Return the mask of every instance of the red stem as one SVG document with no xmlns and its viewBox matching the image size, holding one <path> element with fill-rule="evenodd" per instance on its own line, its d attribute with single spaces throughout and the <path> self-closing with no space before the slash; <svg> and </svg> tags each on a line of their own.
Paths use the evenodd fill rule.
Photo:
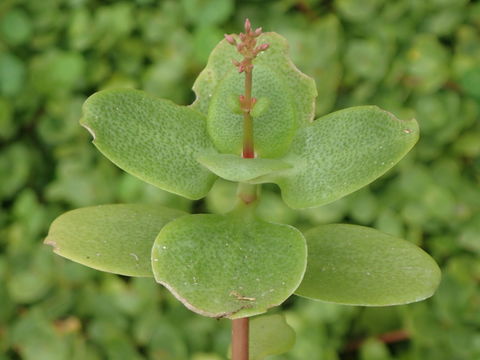
<svg viewBox="0 0 480 360">
<path fill-rule="evenodd" d="M 246 318 L 232 319 L 232 360 L 249 360 L 249 319 L 247 316 Z"/>
<path fill-rule="evenodd" d="M 252 73 L 252 69 L 248 69 L 250 70 L 245 70 L 245 92 L 244 101 L 245 107 L 243 110 L 244 116 L 243 139 L 243 158 L 254 158 L 255 156 L 254 152 L 253 129 L 253 121 L 250 113 L 252 108 Z"/>
</svg>

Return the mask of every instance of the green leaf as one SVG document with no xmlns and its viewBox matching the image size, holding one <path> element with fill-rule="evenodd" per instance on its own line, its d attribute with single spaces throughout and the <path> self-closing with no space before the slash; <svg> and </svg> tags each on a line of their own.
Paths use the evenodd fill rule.
<svg viewBox="0 0 480 360">
<path fill-rule="evenodd" d="M 216 177 L 195 160 L 197 154 L 213 148 L 205 128 L 205 120 L 201 114 L 189 108 L 176 105 L 170 101 L 157 98 L 140 91 L 123 89 L 125 90 L 105 90 L 91 96 L 84 105 L 84 116 L 80 123 L 94 135 L 93 142 L 102 153 L 122 169 L 158 187 L 191 199 L 199 199 L 207 194 Z"/>
<path fill-rule="evenodd" d="M 287 85 L 286 91 L 294 109 L 295 117 L 300 125 L 312 121 L 315 111 L 315 98 L 317 95 L 316 86 L 314 80 L 301 72 L 297 69 L 290 59 L 288 52 L 288 44 L 285 38 L 273 32 L 269 32 L 261 35 L 257 40 L 259 44 L 266 43 L 270 45 L 268 50 L 259 55 L 254 62 L 255 65 L 262 65 L 269 68 L 274 71 L 283 84 Z M 236 70 L 232 63 L 232 59 L 241 60 L 241 55 L 237 52 L 235 47 L 229 44 L 226 40 L 222 40 L 211 53 L 206 67 L 198 77 L 194 84 L 193 89 L 197 97 L 192 106 L 203 113 L 207 114 L 210 102 L 216 90 L 218 83 L 230 72 L 234 73 Z M 278 89 L 268 89 L 275 92 Z M 254 78 L 253 83 L 259 82 Z"/>
<path fill-rule="evenodd" d="M 431 296 L 439 284 L 441 275 L 440 270 L 435 262 L 426 252 L 409 242 L 380 232 L 374 229 L 355 225 L 337 224 L 317 226 L 305 233 L 309 253 L 307 269 L 302 283 L 295 294 L 318 300 L 343 304 L 369 306 L 385 306 L 409 303 L 422 300 Z"/>
<path fill-rule="evenodd" d="M 184 212 L 161 207 L 156 205 L 130 204 L 115 204 L 81 208 L 66 213 L 57 218 L 52 224 L 44 243 L 53 246 L 55 253 L 71 260 L 99 270 L 130 276 L 152 276 L 151 261 L 150 261 L 152 245 L 161 228 L 170 221 L 185 214 Z"/>
<path fill-rule="evenodd" d="M 305 208 L 327 204 L 357 190 L 378 178 L 397 163 L 415 144 L 419 135 L 418 124 L 414 119 L 407 121 L 399 120 L 391 114 L 375 106 L 361 106 L 338 111 L 318 119 L 314 123 L 299 130 L 288 154 L 281 160 L 292 163 L 293 169 L 261 178 L 256 182 L 274 182 L 280 186 L 284 200 L 291 208 Z"/>
<path fill-rule="evenodd" d="M 259 314 L 274 306 L 279 305 L 289 297 L 298 286 L 304 274 L 306 263 L 306 250 L 305 241 L 301 233 L 296 229 L 287 225 L 274 224 L 252 218 L 247 215 L 238 213 L 230 215 L 210 215 L 202 214 L 192 215 L 177 219 L 166 226 L 160 232 L 155 242 L 152 253 L 152 265 L 156 281 L 167 287 L 175 296 L 191 310 L 205 316 L 237 318 Z"/>
<path fill-rule="evenodd" d="M 243 182 L 251 180 L 261 176 L 286 169 L 292 168 L 291 164 L 275 159 L 265 159 L 261 158 L 249 159 L 243 158 L 239 156 L 231 154 L 225 154 L 209 153 L 197 155 L 197 160 L 215 174 L 222 178 L 232 181 Z"/>
<path fill-rule="evenodd" d="M 279 314 L 256 317 L 251 319 L 249 327 L 250 332 L 249 355 L 251 360 L 261 360 L 268 356 L 282 354 L 287 352 L 295 345 L 295 332 L 287 323 L 284 316 Z"/>
<path fill-rule="evenodd" d="M 277 157 L 283 155 L 288 149 L 298 125 L 288 83 L 270 67 L 262 64 L 256 64 L 253 70 L 253 78 L 252 97 L 257 98 L 267 98 L 269 103 L 269 110 L 256 117 L 253 117 L 253 128 L 255 147 L 255 151 L 263 157 Z M 245 74 L 238 73 L 232 64 L 232 69 L 218 84 L 212 97 L 209 108 L 207 120 L 207 129 L 216 147 L 220 152 L 238 154 L 242 152 L 243 128 L 244 116 L 233 111 L 231 105 L 224 99 L 229 99 L 232 95 L 238 97 L 244 93 L 244 82 Z"/>
</svg>

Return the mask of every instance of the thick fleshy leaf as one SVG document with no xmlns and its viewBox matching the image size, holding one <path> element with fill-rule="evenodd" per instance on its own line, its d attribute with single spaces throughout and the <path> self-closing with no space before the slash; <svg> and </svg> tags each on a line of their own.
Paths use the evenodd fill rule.
<svg viewBox="0 0 480 360">
<path fill-rule="evenodd" d="M 253 318 L 250 322 L 249 328 L 250 332 L 249 355 L 251 360 L 261 360 L 271 355 L 279 355 L 287 352 L 294 346 L 296 337 L 295 332 L 286 322 L 284 316 L 279 314 L 272 315 L 267 315 Z"/>
<path fill-rule="evenodd" d="M 439 268 L 433 259 L 424 251 L 410 242 L 383 233 L 371 228 L 361 226 L 341 224 L 332 224 L 317 227 L 306 232 L 308 248 L 308 264 L 304 279 L 296 292 L 297 295 L 319 300 L 343 304 L 369 306 L 382 306 L 404 304 L 422 300 L 431 296 L 435 291 L 440 281 L 441 274 Z"/>
<path fill-rule="evenodd" d="M 115 204 L 82 208 L 70 211 L 58 217 L 52 224 L 44 243 L 53 246 L 55 253 L 66 258 L 90 267 L 100 270 L 128 276 L 152 276 L 151 261 L 151 250 L 155 239 L 162 227 L 173 219 L 187 214 L 181 211 L 170 209 L 155 205 L 133 204 Z"/>
<path fill-rule="evenodd" d="M 264 99 L 262 103 L 267 103 L 267 109 L 260 111 L 258 116 L 254 116 L 256 112 L 252 112 L 255 150 L 261 157 L 277 157 L 282 155 L 286 152 L 298 127 L 298 123 L 288 84 L 283 81 L 283 77 L 272 68 L 262 64 L 256 64 L 253 70 L 253 79 L 252 96 L 259 99 Z M 230 71 L 218 84 L 212 97 L 209 108 L 207 120 L 207 130 L 219 152 L 238 154 L 242 152 L 243 130 L 244 119 L 243 114 L 238 114 L 226 100 L 233 96 L 238 98 L 244 91 L 245 74 L 234 71 Z"/>
<path fill-rule="evenodd" d="M 270 173 L 287 169 L 292 168 L 291 164 L 275 159 L 265 159 L 261 158 L 249 159 L 243 158 L 237 155 L 229 154 L 208 153 L 206 154 L 200 154 L 197 158 L 197 160 L 215 174 L 227 180 L 241 182 L 245 182 Z"/>
<path fill-rule="evenodd" d="M 316 120 L 314 123 L 299 130 L 294 139 L 290 151 L 282 160 L 294 165 L 293 169 L 261 178 L 258 182 L 275 182 L 280 186 L 284 201 L 293 208 L 304 208 L 323 205 L 334 201 L 370 183 L 390 169 L 411 149 L 418 139 L 419 133 L 418 125 L 415 119 L 403 122 L 391 114 L 375 106 L 360 106 L 338 111 Z"/>
<path fill-rule="evenodd" d="M 252 218 L 248 215 L 236 213 L 228 215 L 192 215 L 177 219 L 166 226 L 160 232 L 155 242 L 152 253 L 152 265 L 155 279 L 166 287 L 191 310 L 205 316 L 236 318 L 255 315 L 264 312 L 269 308 L 280 304 L 288 298 L 298 286 L 304 274 L 306 263 L 306 249 L 304 237 L 298 230 L 290 226 L 270 223 Z"/>
<path fill-rule="evenodd" d="M 254 63 L 255 64 L 267 66 L 277 73 L 283 83 L 288 85 L 288 93 L 294 108 L 295 117 L 299 124 L 312 121 L 315 113 L 315 98 L 317 94 L 316 86 L 314 80 L 301 72 L 297 69 L 290 59 L 288 52 L 288 44 L 285 38 L 276 33 L 270 32 L 261 35 L 257 40 L 259 44 L 265 43 L 269 43 L 269 49 L 258 56 Z M 206 68 L 200 74 L 194 84 L 193 89 L 197 97 L 192 106 L 206 115 L 208 113 L 209 105 L 218 84 L 229 72 L 235 73 L 236 69 L 232 64 L 232 60 L 241 60 L 241 55 L 237 52 L 235 47 L 229 44 L 226 40 L 222 40 L 215 48 L 210 55 Z"/>
<path fill-rule="evenodd" d="M 168 100 L 160 99 L 137 90 L 123 89 L 121 90 L 105 90 L 91 96 L 86 102 L 83 109 L 84 113 L 81 124 L 91 132 L 94 138 L 93 143 L 104 155 L 121 168 L 143 180 L 170 192 L 192 199 L 203 198 L 208 192 L 217 177 L 198 163 L 195 158 L 198 154 L 214 148 L 207 134 L 204 116 L 190 108 L 177 105 Z"/>
</svg>

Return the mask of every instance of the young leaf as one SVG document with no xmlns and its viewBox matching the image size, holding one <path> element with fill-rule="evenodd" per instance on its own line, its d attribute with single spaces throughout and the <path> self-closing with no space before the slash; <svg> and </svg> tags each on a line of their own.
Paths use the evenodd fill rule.
<svg viewBox="0 0 480 360">
<path fill-rule="evenodd" d="M 261 35 L 257 40 L 258 44 L 269 43 L 269 50 L 255 58 L 254 65 L 262 65 L 271 68 L 286 86 L 285 90 L 294 108 L 294 116 L 299 125 L 312 121 L 315 113 L 315 98 L 317 95 L 316 85 L 314 80 L 299 71 L 292 62 L 288 54 L 288 44 L 285 38 L 273 32 L 269 32 Z M 237 51 L 235 47 L 230 45 L 226 40 L 222 40 L 211 53 L 206 67 L 198 77 L 194 84 L 193 89 L 197 97 L 192 107 L 206 115 L 208 113 L 209 105 L 218 84 L 228 73 L 237 71 L 232 64 L 232 60 L 241 60 L 242 56 Z M 253 84 L 259 81 L 254 78 Z"/>
<path fill-rule="evenodd" d="M 295 345 L 295 332 L 287 323 L 283 315 L 278 314 L 256 317 L 251 319 L 249 327 L 250 332 L 249 355 L 251 360 L 261 360 L 268 356 L 282 354 L 287 352 Z"/>
<path fill-rule="evenodd" d="M 310 230 L 305 234 L 308 246 L 308 264 L 304 279 L 296 292 L 297 295 L 319 300 L 343 304 L 369 306 L 383 306 L 403 304 L 422 300 L 431 296 L 435 291 L 440 281 L 440 271 L 436 263 L 426 252 L 409 242 L 380 232 L 374 229 L 355 225 L 333 224 L 320 226 Z"/>
<path fill-rule="evenodd" d="M 255 151 L 263 157 L 277 157 L 283 155 L 288 149 L 298 125 L 296 119 L 292 100 L 289 92 L 288 85 L 270 66 L 260 65 L 255 65 L 253 69 L 253 80 L 252 97 L 268 99 L 269 105 L 268 110 L 255 118 L 253 122 L 255 141 Z M 242 152 L 243 114 L 238 114 L 233 111 L 231 105 L 225 100 L 233 95 L 237 97 L 244 93 L 244 74 L 237 71 L 231 71 L 218 83 L 210 103 L 207 120 L 207 129 L 216 147 L 220 152 L 238 154 Z"/>
<path fill-rule="evenodd" d="M 55 253 L 71 260 L 99 270 L 130 276 L 152 276 L 151 263 L 150 259 L 152 245 L 161 228 L 166 224 L 177 217 L 185 215 L 182 211 L 165 208 L 155 205 L 131 204 L 117 204 L 113 205 L 105 205 L 82 208 L 70 211 L 58 217 L 52 224 L 44 243 L 53 246 Z"/>
<path fill-rule="evenodd" d="M 268 159 L 258 158 L 250 159 L 231 154 L 208 153 L 197 156 L 197 160 L 215 174 L 222 178 L 232 181 L 243 182 L 251 180 L 261 176 L 286 169 L 292 168 L 291 164 L 275 159 Z"/>
<path fill-rule="evenodd" d="M 251 316 L 265 312 L 269 308 L 280 304 L 293 293 L 302 279 L 306 264 L 306 250 L 305 241 L 301 233 L 293 227 L 265 222 L 240 214 L 224 215 L 214 215 L 196 214 L 177 219 L 164 227 L 157 237 L 152 252 L 152 265 L 156 281 L 164 285 L 182 302 L 191 310 L 205 316 L 236 318 Z"/>
<path fill-rule="evenodd" d="M 291 208 L 305 208 L 327 204 L 361 188 L 376 179 L 392 167 L 411 149 L 418 139 L 419 134 L 418 125 L 414 119 L 407 121 L 399 120 L 391 114 L 375 106 L 360 106 L 338 111 L 321 118 L 299 130 L 294 139 L 289 153 L 282 159 L 294 165 L 294 169 L 262 178 L 257 182 L 275 182 L 280 186 L 284 200 Z"/>
<path fill-rule="evenodd" d="M 160 99 L 137 90 L 124 89 L 122 90 L 105 90 L 91 96 L 84 105 L 84 115 L 80 123 L 92 133 L 95 146 L 107 157 L 122 169 L 158 187 L 191 199 L 199 199 L 207 194 L 216 177 L 196 161 L 196 154 L 214 148 L 207 134 L 204 117 L 199 113 L 187 107 L 179 106 L 167 100 Z"/>
</svg>

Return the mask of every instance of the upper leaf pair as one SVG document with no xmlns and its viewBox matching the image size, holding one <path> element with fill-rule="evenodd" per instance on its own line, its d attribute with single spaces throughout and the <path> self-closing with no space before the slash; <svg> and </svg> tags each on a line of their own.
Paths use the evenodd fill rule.
<svg viewBox="0 0 480 360">
<path fill-rule="evenodd" d="M 368 184 L 389 169 L 405 155 L 418 139 L 418 127 L 415 120 L 405 122 L 382 110 L 372 106 L 352 108 L 334 113 L 312 122 L 316 92 L 314 81 L 297 70 L 288 57 L 286 40 L 274 33 L 265 33 L 258 40 L 269 43 L 270 49 L 255 60 L 253 93 L 263 108 L 253 113 L 255 147 L 258 157 L 254 159 L 241 159 L 242 117 L 235 110 L 234 101 L 242 93 L 243 79 L 231 63 L 231 59 L 238 59 L 240 55 L 224 39 L 213 51 L 207 66 L 193 86 L 198 98 L 190 107 L 179 106 L 136 90 L 109 90 L 98 93 L 89 98 L 85 104 L 82 124 L 94 135 L 94 143 L 103 154 L 123 169 L 165 190 L 193 199 L 199 199 L 207 194 L 217 176 L 233 181 L 258 183 L 273 182 L 280 186 L 283 198 L 289 206 L 296 208 L 318 206 L 335 200 Z"/>
</svg>

